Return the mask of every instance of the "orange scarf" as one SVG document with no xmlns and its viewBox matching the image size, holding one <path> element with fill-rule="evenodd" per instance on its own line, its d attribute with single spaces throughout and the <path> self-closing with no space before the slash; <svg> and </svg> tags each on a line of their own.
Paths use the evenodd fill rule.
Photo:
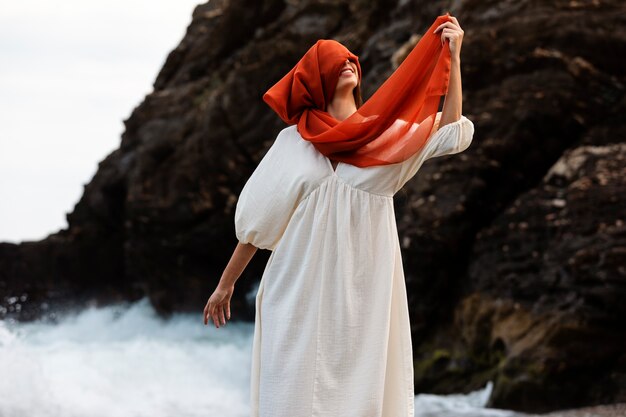
<svg viewBox="0 0 626 417">
<path fill-rule="evenodd" d="M 441 32 L 433 33 L 437 26 L 452 19 L 447 13 L 438 17 L 397 69 L 357 111 L 343 121 L 338 121 L 325 110 L 332 99 L 340 73 L 347 59 L 356 64 L 359 83 L 361 82 L 361 68 L 357 57 L 338 41 L 323 39 L 318 40 L 289 72 L 263 95 L 263 100 L 289 125 L 296 124 L 301 137 L 309 141 L 326 157 L 361 167 L 396 163 L 406 160 L 421 149 L 425 144 L 433 127 L 441 96 L 447 93 L 450 73 L 451 59 L 448 39 L 442 46 Z"/>
</svg>

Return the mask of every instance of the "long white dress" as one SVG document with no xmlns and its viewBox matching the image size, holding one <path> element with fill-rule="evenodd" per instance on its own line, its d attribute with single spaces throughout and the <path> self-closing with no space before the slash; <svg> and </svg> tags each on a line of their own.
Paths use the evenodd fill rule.
<svg viewBox="0 0 626 417">
<path fill-rule="evenodd" d="M 334 171 L 330 161 L 298 133 L 296 124 L 282 130 L 242 189 L 236 206 L 235 225 L 237 240 L 272 251 L 259 285 L 257 294 L 251 377 L 251 417 L 414 417 L 414 384 L 411 336 L 405 282 L 393 202 L 393 197 L 428 158 L 461 152 L 471 144 L 475 126 L 464 115 L 458 120 L 440 128 L 429 138 L 425 147 L 406 161 L 389 165 L 361 168 L 340 162 Z"/>
</svg>

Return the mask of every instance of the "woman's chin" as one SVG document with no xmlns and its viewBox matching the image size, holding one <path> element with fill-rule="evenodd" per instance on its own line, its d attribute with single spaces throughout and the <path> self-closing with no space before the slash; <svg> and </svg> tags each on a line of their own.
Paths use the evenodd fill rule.
<svg viewBox="0 0 626 417">
<path fill-rule="evenodd" d="M 351 89 L 351 90 L 357 87 L 358 83 L 356 79 L 352 78 L 347 78 L 346 76 L 346 79 L 340 79 L 337 85 L 336 89 Z"/>
</svg>

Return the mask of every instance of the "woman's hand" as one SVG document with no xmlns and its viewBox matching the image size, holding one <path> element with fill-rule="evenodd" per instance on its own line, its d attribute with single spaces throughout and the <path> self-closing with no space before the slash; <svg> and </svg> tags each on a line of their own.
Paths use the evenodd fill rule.
<svg viewBox="0 0 626 417">
<path fill-rule="evenodd" d="M 230 301 L 234 290 L 234 286 L 226 286 L 219 284 L 210 297 L 204 309 L 204 324 L 207 325 L 210 316 L 216 327 L 219 328 L 219 321 L 225 326 L 226 319 L 230 319 Z M 224 314 L 224 309 L 226 312 L 226 318 Z"/>
<path fill-rule="evenodd" d="M 219 322 L 225 324 L 227 319 L 231 319 L 230 310 L 230 302 L 234 289 L 235 283 L 250 260 L 256 252 L 258 248 L 250 243 L 244 244 L 238 241 L 235 249 L 228 264 L 223 272 L 216 289 L 209 299 L 204 309 L 204 313 L 203 317 L 205 326 L 208 323 L 209 317 L 214 321 L 216 327 L 219 328 Z M 226 312 L 226 318 L 224 314 L 224 309 Z"/>
<path fill-rule="evenodd" d="M 445 22 L 440 25 L 435 29 L 434 34 L 441 30 L 441 37 L 442 45 L 445 41 L 445 39 L 449 39 L 449 46 L 451 54 L 456 57 L 460 59 L 460 53 L 464 32 L 461 28 L 455 16 L 450 16 L 452 20 Z"/>
</svg>

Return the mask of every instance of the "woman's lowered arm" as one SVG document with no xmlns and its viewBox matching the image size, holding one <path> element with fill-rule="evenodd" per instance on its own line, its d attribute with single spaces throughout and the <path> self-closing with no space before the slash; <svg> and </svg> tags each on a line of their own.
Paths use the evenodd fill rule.
<svg viewBox="0 0 626 417">
<path fill-rule="evenodd" d="M 203 316 L 204 324 L 207 325 L 210 317 L 218 329 L 220 322 L 223 326 L 228 318 L 230 320 L 230 302 L 234 289 L 235 283 L 242 273 L 256 252 L 258 248 L 250 243 L 244 244 L 239 241 L 228 263 L 223 272 L 217 287 L 209 299 L 204 309 Z"/>
<path fill-rule="evenodd" d="M 258 249 L 258 248 L 250 243 L 243 244 L 245 243 L 238 242 L 229 262 L 225 268 L 221 277 L 218 285 L 224 287 L 232 287 L 245 269 L 247 265 Z"/>
</svg>

